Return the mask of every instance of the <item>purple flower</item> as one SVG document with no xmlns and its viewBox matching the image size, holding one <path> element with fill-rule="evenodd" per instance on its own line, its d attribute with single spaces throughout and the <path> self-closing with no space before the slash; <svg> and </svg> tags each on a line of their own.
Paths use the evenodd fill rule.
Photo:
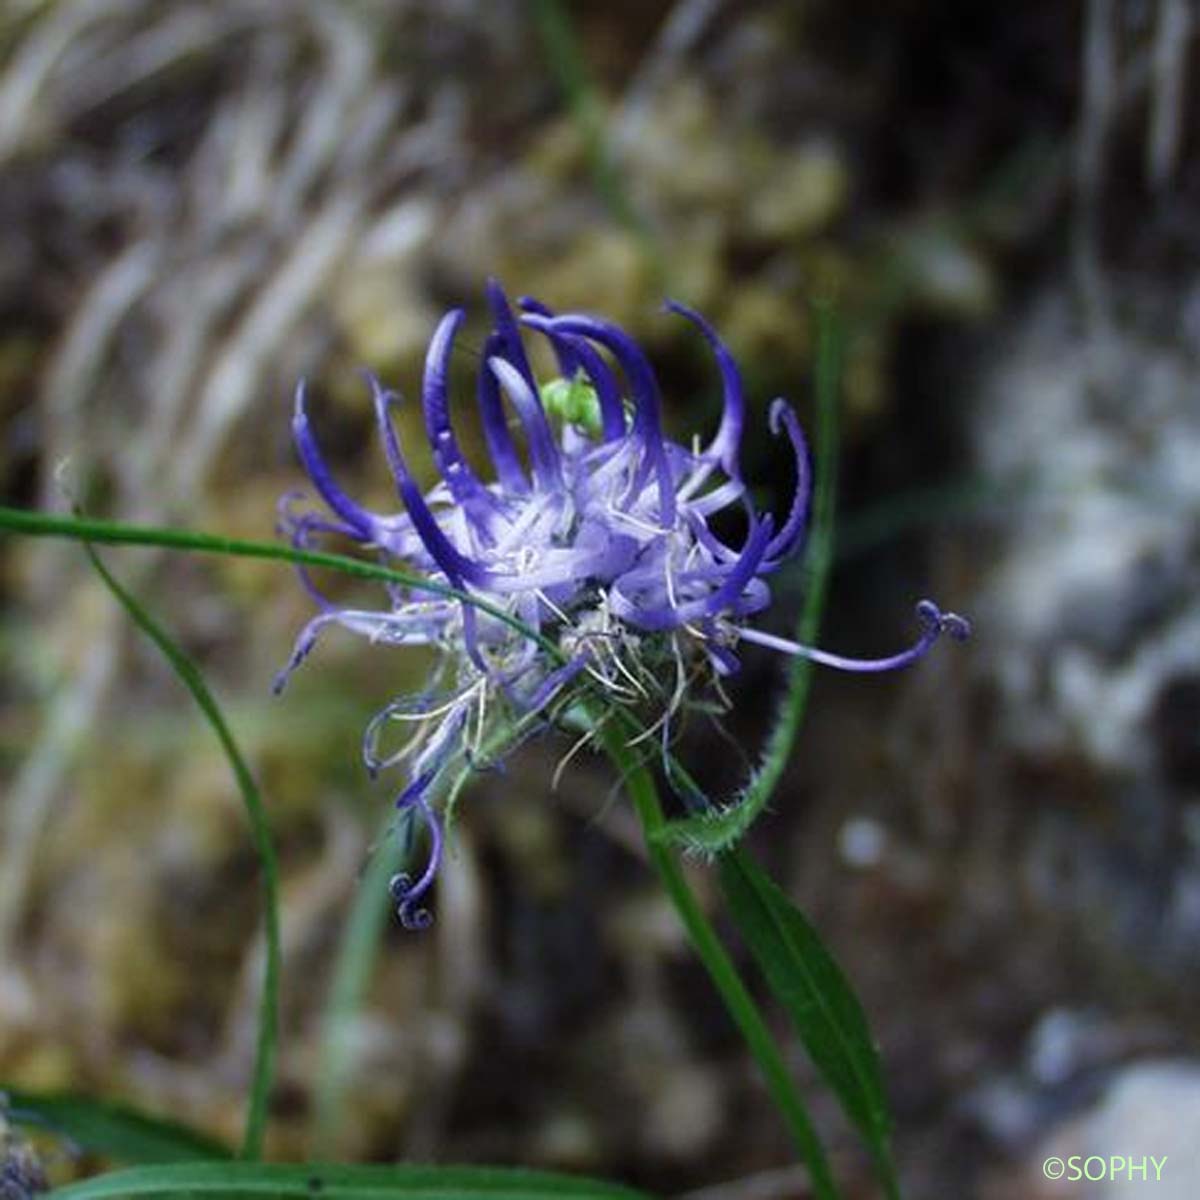
<svg viewBox="0 0 1200 1200">
<path fill-rule="evenodd" d="M 920 638 L 906 651 L 878 661 L 846 659 L 754 630 L 746 622 L 771 602 L 766 579 L 804 544 L 812 477 L 805 441 L 793 408 L 777 398 L 768 412 L 772 433 L 785 435 L 796 464 L 796 492 L 782 520 L 755 512 L 741 473 L 739 454 L 746 412 L 738 366 L 705 318 L 678 303 L 666 307 L 699 330 L 715 358 L 723 384 L 723 415 L 713 440 L 686 447 L 663 437 L 659 388 L 650 364 L 633 339 L 612 323 L 584 314 L 556 315 L 528 299 L 518 322 L 497 283 L 486 290 L 494 327 L 483 345 L 475 397 L 495 478 L 480 478 L 460 450 L 450 418 L 447 374 L 463 310 L 444 316 L 428 348 L 422 391 L 423 420 L 441 481 L 425 495 L 414 482 L 390 413 L 402 400 L 369 375 L 376 418 L 401 507 L 393 513 L 368 512 L 340 490 L 324 464 L 307 416 L 303 383 L 297 390 L 292 428 L 299 456 L 328 512 L 296 512 L 285 497 L 280 525 L 296 546 L 307 547 L 314 535 L 337 534 L 502 609 L 557 647 L 559 655 L 470 603 L 394 586 L 383 610 L 351 609 L 331 603 L 302 571 L 301 577 L 321 612 L 304 629 L 277 688 L 310 651 L 322 629 L 334 623 L 382 643 L 434 646 L 441 664 L 425 694 L 394 701 L 369 724 L 363 753 L 370 772 L 405 760 L 410 777 L 396 804 L 428 829 L 429 861 L 420 877 L 396 876 L 391 889 L 405 925 L 428 923 L 421 901 L 437 871 L 443 835 L 430 798 L 433 783 L 452 762 L 482 763 L 567 696 L 570 681 L 584 675 L 617 703 L 660 709 L 650 730 L 668 741 L 671 718 L 690 693 L 739 669 L 734 649 L 743 640 L 854 672 L 904 667 L 922 656 L 942 633 L 966 637 L 967 622 L 922 600 Z M 521 337 L 521 325 L 549 340 L 561 377 L 538 386 Z M 741 511 L 748 530 L 741 545 L 731 545 L 713 530 L 713 517 L 730 509 Z M 383 732 L 397 722 L 412 726 L 409 742 L 388 756 L 379 748 Z M 512 435 L 518 430 L 526 452 L 522 458 Z"/>
</svg>

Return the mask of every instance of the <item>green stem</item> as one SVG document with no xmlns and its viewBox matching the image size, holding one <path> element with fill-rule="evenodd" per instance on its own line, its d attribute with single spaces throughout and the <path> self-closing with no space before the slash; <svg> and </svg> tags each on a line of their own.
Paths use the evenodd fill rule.
<svg viewBox="0 0 1200 1200">
<path fill-rule="evenodd" d="M 628 743 L 631 732 L 625 720 L 619 718 L 598 723 L 599 738 L 626 787 L 642 825 L 650 860 L 683 924 L 690 941 L 744 1039 L 763 1076 L 768 1089 L 810 1171 L 813 1187 L 819 1200 L 837 1200 L 839 1195 L 823 1148 L 803 1104 L 795 1090 L 778 1047 L 755 1002 L 745 986 L 733 962 L 705 914 L 671 850 L 657 837 L 666 822 L 652 775 Z"/>
<path fill-rule="evenodd" d="M 652 228 L 630 199 L 610 142 L 602 98 L 590 75 L 580 38 L 569 6 L 561 0 L 535 0 L 532 10 L 535 27 L 542 43 L 546 60 L 564 95 L 584 146 L 597 193 L 615 221 L 637 239 L 658 282 L 666 285 L 668 265 Z"/>
<path fill-rule="evenodd" d="M 259 1005 L 259 1021 L 254 1068 L 241 1156 L 252 1161 L 262 1158 L 277 1051 L 279 1028 L 279 996 L 282 953 L 279 918 L 279 870 L 264 804 L 249 767 L 218 704 L 198 667 L 130 592 L 109 571 L 91 545 L 85 542 L 83 546 L 91 564 L 134 622 L 160 650 L 194 698 L 221 745 L 234 774 L 242 798 L 262 872 L 266 950 L 263 985 Z"/>
<path fill-rule="evenodd" d="M 393 583 L 434 595 L 465 601 L 524 635 L 562 664 L 566 660 L 556 645 L 537 631 L 530 628 L 499 606 L 479 596 L 408 572 L 338 554 L 298 549 L 286 544 L 230 538 L 172 528 L 58 515 L 0 505 L 0 531 L 30 536 L 63 538 L 93 543 L 120 544 L 278 561 L 332 569 L 354 577 Z"/>
</svg>

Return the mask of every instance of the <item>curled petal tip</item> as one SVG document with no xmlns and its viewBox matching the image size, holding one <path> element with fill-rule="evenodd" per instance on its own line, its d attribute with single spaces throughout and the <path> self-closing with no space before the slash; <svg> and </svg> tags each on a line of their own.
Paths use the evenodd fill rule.
<svg viewBox="0 0 1200 1200">
<path fill-rule="evenodd" d="M 400 402 L 399 394 L 385 386 L 377 375 L 369 370 L 363 369 L 360 374 L 371 389 L 373 400 L 378 409 L 387 410 Z"/>
<path fill-rule="evenodd" d="M 424 889 L 418 887 L 407 873 L 399 873 L 392 876 L 388 886 L 388 891 L 396 907 L 397 916 L 405 928 L 411 931 L 418 931 L 428 928 L 432 923 L 432 915 L 427 908 L 416 906 Z"/>
<path fill-rule="evenodd" d="M 380 377 L 368 368 L 359 368 L 359 375 L 369 387 L 376 402 L 388 408 L 399 405 L 403 399 L 402 395 L 395 390 L 385 386 Z"/>
<path fill-rule="evenodd" d="M 301 489 L 290 489 L 282 494 L 277 502 L 276 509 L 277 519 L 280 525 L 287 526 L 295 523 L 297 519 L 296 515 L 292 511 L 296 504 L 306 499 L 306 493 Z"/>
<path fill-rule="evenodd" d="M 782 430 L 784 422 L 789 414 L 794 416 L 794 409 L 787 401 L 780 397 L 773 399 L 768 412 L 768 422 L 771 434 L 778 436 Z"/>
<path fill-rule="evenodd" d="M 730 478 L 740 478 L 740 464 L 739 459 L 745 413 L 745 403 L 740 372 L 732 355 L 712 326 L 700 313 L 676 301 L 668 300 L 665 306 L 667 310 L 682 317 L 698 329 L 708 343 L 718 363 L 723 385 L 723 408 L 721 421 L 716 435 L 705 450 L 705 454 L 719 460 Z"/>
<path fill-rule="evenodd" d="M 660 311 L 679 315 L 692 320 L 699 317 L 699 314 L 689 306 L 670 297 L 665 297 L 662 304 Z"/>
<path fill-rule="evenodd" d="M 495 277 L 489 277 L 485 283 L 485 295 L 495 317 L 502 313 L 509 314 L 510 310 L 508 297 L 501 284 Z"/>
<path fill-rule="evenodd" d="M 962 642 L 968 640 L 972 634 L 972 627 L 969 619 L 954 613 L 947 613 L 943 615 L 942 626 L 943 631 L 954 640 Z"/>
<path fill-rule="evenodd" d="M 737 630 L 739 636 L 749 641 L 837 669 L 861 673 L 875 673 L 908 667 L 925 656 L 943 633 L 960 642 L 970 635 L 970 625 L 966 619 L 954 613 L 944 613 L 933 600 L 924 599 L 917 604 L 916 612 L 923 631 L 917 641 L 907 649 L 887 657 L 871 659 L 858 659 L 831 653 L 784 639 L 756 630 L 745 628 Z"/>
<path fill-rule="evenodd" d="M 933 600 L 924 599 L 917 604 L 918 619 L 928 632 L 935 635 L 944 634 L 957 641 L 965 641 L 971 636 L 971 625 L 968 619 L 952 612 L 943 612 Z"/>
<path fill-rule="evenodd" d="M 411 932 L 418 932 L 428 929 L 433 923 L 432 913 L 426 908 L 415 908 L 407 904 L 401 904 L 397 910 L 397 914 L 404 928 Z"/>
<path fill-rule="evenodd" d="M 927 599 L 920 600 L 916 607 L 917 616 L 922 625 L 931 631 L 939 629 L 942 618 L 941 610 L 935 602 Z"/>
</svg>

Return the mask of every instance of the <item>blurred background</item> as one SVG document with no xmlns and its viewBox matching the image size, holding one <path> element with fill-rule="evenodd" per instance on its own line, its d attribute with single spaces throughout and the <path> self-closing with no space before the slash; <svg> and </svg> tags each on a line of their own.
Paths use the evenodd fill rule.
<svg viewBox="0 0 1200 1200">
<path fill-rule="evenodd" d="M 1200 230 L 1195 7 L 1189 0 L 963 3 L 952 0 L 667 0 L 573 4 L 508 0 L 8 0 L 0 10 L 0 472 L 4 503 L 64 510 L 64 486 L 94 514 L 270 539 L 277 497 L 303 482 L 289 442 L 290 390 L 307 375 L 324 444 L 350 491 L 387 509 L 390 491 L 358 366 L 413 395 L 428 337 L 443 310 L 468 305 L 456 393 L 470 409 L 487 275 L 555 306 L 605 313 L 636 333 L 657 363 L 676 437 L 715 427 L 720 385 L 702 343 L 658 308 L 667 294 L 705 311 L 739 356 L 753 398 L 745 463 L 765 505 L 786 506 L 792 466 L 765 428 L 770 398 L 787 394 L 811 428 L 811 300 L 835 297 L 847 329 L 837 561 L 822 643 L 845 653 L 886 654 L 910 639 L 919 596 L 971 615 L 977 635 L 896 678 L 819 677 L 789 776 L 751 840 L 847 967 L 882 1045 L 910 1196 L 1125 1196 L 1040 1180 L 1046 1153 L 1173 1155 L 1156 1197 L 1192 1195 L 1200 1177 L 1197 994 L 1200 956 Z M 368 716 L 421 678 L 421 658 L 332 634 L 278 700 L 269 688 L 310 608 L 289 569 L 131 549 L 106 558 L 207 670 L 262 783 L 283 862 L 284 1030 L 269 1149 L 273 1157 L 502 1162 L 582 1170 L 708 1200 L 807 1196 L 781 1124 L 644 863 L 635 823 L 604 760 L 581 755 L 550 788 L 567 741 L 536 741 L 466 794 L 428 933 L 406 934 L 371 893 L 382 940 L 361 1005 L 330 1025 L 329 990 L 396 781 L 365 778 L 358 743 Z M 0 543 L 0 1080 L 125 1100 L 236 1142 L 251 1063 L 261 943 L 258 868 L 227 763 L 168 668 L 131 630 L 76 548 L 7 540 Z M 784 669 L 765 651 L 746 653 L 725 749 L 698 732 L 679 752 L 716 794 L 731 794 L 756 758 Z M 868 1164 L 816 1080 L 812 1103 L 850 1197 L 873 1195 Z M 767 626 L 787 634 L 803 601 L 803 577 L 781 575 Z M 58 1176 L 99 1165 L 60 1155 Z"/>
</svg>

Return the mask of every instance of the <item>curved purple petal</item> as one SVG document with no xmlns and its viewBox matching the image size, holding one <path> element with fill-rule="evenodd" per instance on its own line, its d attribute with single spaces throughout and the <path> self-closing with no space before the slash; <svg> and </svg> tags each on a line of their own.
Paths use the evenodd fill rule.
<svg viewBox="0 0 1200 1200">
<path fill-rule="evenodd" d="M 710 662 L 718 676 L 727 677 L 734 675 L 740 670 L 741 663 L 737 656 L 727 647 L 715 641 L 711 640 L 705 643 L 705 649 Z"/>
<path fill-rule="evenodd" d="M 383 436 L 386 454 L 401 498 L 413 522 L 414 528 L 431 557 L 453 586 L 462 590 L 468 581 L 480 587 L 486 587 L 490 578 L 486 568 L 458 551 L 442 531 L 408 470 L 389 412 L 394 395 L 380 388 L 376 381 L 373 385 L 376 416 Z M 463 600 L 461 607 L 465 650 L 476 667 L 485 675 L 491 673 L 479 647 L 477 614 L 473 605 Z"/>
<path fill-rule="evenodd" d="M 535 391 L 530 389 L 519 370 L 507 359 L 493 356 L 486 363 L 516 408 L 526 432 L 536 488 L 543 491 L 556 491 L 562 488 L 562 478 L 560 457 L 543 407 Z"/>
<path fill-rule="evenodd" d="M 271 686 L 274 694 L 282 692 L 291 675 L 313 650 L 320 634 L 327 626 L 335 624 L 369 638 L 373 641 L 389 645 L 428 645 L 437 643 L 446 612 L 422 609 L 416 612 L 380 612 L 332 606 L 310 620 L 298 635 L 289 661 L 277 674 Z M 444 607 L 449 612 L 452 602 L 447 601 Z"/>
<path fill-rule="evenodd" d="M 456 502 L 460 504 L 472 525 L 486 541 L 492 538 L 492 523 L 497 511 L 496 501 L 486 490 L 462 455 L 451 425 L 448 400 L 448 374 L 454 339 L 465 317 L 464 310 L 458 309 L 445 314 L 438 326 L 427 350 L 422 393 L 424 419 L 436 466 Z"/>
<path fill-rule="evenodd" d="M 487 300 L 492 313 L 496 336 L 500 339 L 501 356 L 511 363 L 534 395 L 538 393 L 537 381 L 532 371 L 520 334 L 520 330 L 502 287 L 495 278 L 489 278 L 485 286 Z"/>
<path fill-rule="evenodd" d="M 304 468 L 317 490 L 331 510 L 340 517 L 355 537 L 365 541 L 373 541 L 378 519 L 354 503 L 338 488 L 324 462 L 311 429 L 305 407 L 306 384 L 302 379 L 296 389 L 292 424 L 293 438 Z"/>
<path fill-rule="evenodd" d="M 288 538 L 294 548 L 300 550 L 310 550 L 310 533 L 326 533 L 354 537 L 356 532 L 343 523 L 331 521 L 314 512 L 308 512 L 297 515 L 291 511 L 291 505 L 303 495 L 298 492 L 289 492 L 282 497 L 277 507 L 277 533 Z M 316 585 L 307 566 L 297 562 L 295 569 L 301 585 L 322 611 L 329 611 L 335 606 Z"/>
<path fill-rule="evenodd" d="M 740 556 L 725 576 L 719 588 L 706 599 L 681 607 L 681 613 L 687 612 L 681 619 L 691 620 L 701 615 L 716 616 L 735 602 L 755 575 L 769 544 L 773 528 L 773 518 L 768 514 L 753 526 Z"/>
<path fill-rule="evenodd" d="M 704 453 L 719 460 L 726 474 L 735 479 L 740 479 L 740 451 L 745 415 L 745 404 L 741 376 L 735 360 L 709 322 L 696 311 L 678 302 L 667 300 L 665 309 L 683 317 L 699 329 L 708 342 L 717 361 L 723 384 L 723 414 L 717 433 Z"/>
<path fill-rule="evenodd" d="M 408 873 L 393 875 L 388 890 L 397 906 L 398 917 L 407 929 L 427 928 L 432 919 L 429 911 L 418 906 L 435 879 L 442 857 L 443 839 L 440 824 L 428 802 L 427 791 L 460 744 L 459 736 L 466 720 L 466 708 L 461 706 L 452 710 L 414 764 L 413 777 L 394 803 L 399 812 L 417 812 L 421 817 L 429 834 L 430 844 L 428 857 L 424 872 L 414 881 Z"/>
<path fill-rule="evenodd" d="M 760 578 L 753 578 L 747 585 L 739 597 L 729 608 L 729 612 L 732 617 L 741 618 L 762 611 L 770 606 L 772 597 L 768 585 Z"/>
<path fill-rule="evenodd" d="M 676 580 L 676 601 L 670 600 L 665 584 L 651 579 L 646 568 L 628 573 L 611 588 L 610 597 L 613 613 L 623 620 L 646 630 L 662 631 L 678 627 L 688 622 L 714 617 L 734 606 L 754 577 L 772 533 L 773 522 L 769 514 L 754 526 L 738 559 L 728 569 L 712 568 L 703 572 L 693 572 Z M 706 587 L 703 597 L 679 601 L 678 592 L 695 583 L 704 584 L 707 579 L 719 584 L 715 587 Z M 628 586 L 642 579 L 652 582 L 651 597 L 636 599 L 627 592 Z"/>
<path fill-rule="evenodd" d="M 769 422 L 772 434 L 779 435 L 781 422 L 785 427 L 795 455 L 797 479 L 795 492 L 789 513 L 780 531 L 767 548 L 763 569 L 773 569 L 785 558 L 796 552 L 802 543 L 807 528 L 812 486 L 812 474 L 807 443 L 794 410 L 787 402 L 780 398 L 773 401 L 769 414 Z"/>
<path fill-rule="evenodd" d="M 702 516 L 709 516 L 726 508 L 745 495 L 745 486 L 741 481 L 729 479 L 711 491 L 687 502 L 688 510 Z"/>
<path fill-rule="evenodd" d="M 574 376 L 580 365 L 570 344 L 564 338 L 550 338 L 553 351 L 554 351 L 560 374 L 563 378 L 570 379 Z M 549 307 L 532 297 L 524 296 L 518 298 L 518 306 L 524 314 L 547 318 L 553 318 L 555 314 Z"/>
<path fill-rule="evenodd" d="M 489 573 L 481 564 L 461 553 L 449 540 L 438 524 L 407 466 L 396 431 L 390 417 L 390 406 L 399 398 L 380 386 L 377 380 L 372 380 L 376 418 L 383 438 L 385 451 L 400 497 L 426 550 L 454 587 L 462 588 L 465 581 L 484 587 L 489 581 Z"/>
<path fill-rule="evenodd" d="M 708 527 L 702 516 L 688 511 L 687 515 L 688 525 L 701 547 L 717 562 L 733 562 L 740 552 L 719 539 Z M 750 518 L 754 520 L 754 514 L 747 501 L 747 511 Z"/>
<path fill-rule="evenodd" d="M 944 613 L 931 600 L 922 600 L 917 606 L 917 614 L 923 628 L 918 640 L 906 650 L 886 657 L 871 659 L 852 658 L 827 652 L 757 630 L 739 627 L 736 632 L 744 640 L 843 671 L 858 673 L 875 673 L 901 669 L 911 665 L 923 657 L 943 634 L 961 642 L 971 635 L 970 623 L 956 613 Z"/>
<path fill-rule="evenodd" d="M 640 490 L 650 469 L 656 473 L 659 493 L 660 523 L 668 528 L 674 525 L 676 507 L 673 481 L 664 445 L 661 426 L 661 401 L 657 382 L 648 360 L 634 341 L 616 325 L 585 315 L 571 314 L 556 318 L 550 323 L 556 330 L 585 337 L 607 347 L 614 355 L 629 381 L 635 406 L 633 433 L 640 438 L 646 449 L 646 464 L 636 477 L 627 504 Z"/>
<path fill-rule="evenodd" d="M 509 493 L 518 496 L 528 493 L 529 484 L 509 431 L 497 379 L 486 363 L 493 357 L 498 356 L 502 348 L 502 339 L 493 333 L 486 339 L 482 353 L 482 361 L 477 377 L 477 401 L 486 442 L 501 485 Z"/>
<path fill-rule="evenodd" d="M 380 742 L 384 727 L 390 720 L 399 715 L 414 716 L 432 708 L 441 708 L 446 702 L 444 695 L 439 695 L 442 672 L 438 671 L 430 684 L 421 692 L 392 700 L 372 717 L 364 730 L 361 749 L 364 765 L 369 775 L 374 779 L 383 770 L 401 760 L 405 754 L 380 755 Z M 459 698 L 454 696 L 449 703 Z"/>
</svg>

